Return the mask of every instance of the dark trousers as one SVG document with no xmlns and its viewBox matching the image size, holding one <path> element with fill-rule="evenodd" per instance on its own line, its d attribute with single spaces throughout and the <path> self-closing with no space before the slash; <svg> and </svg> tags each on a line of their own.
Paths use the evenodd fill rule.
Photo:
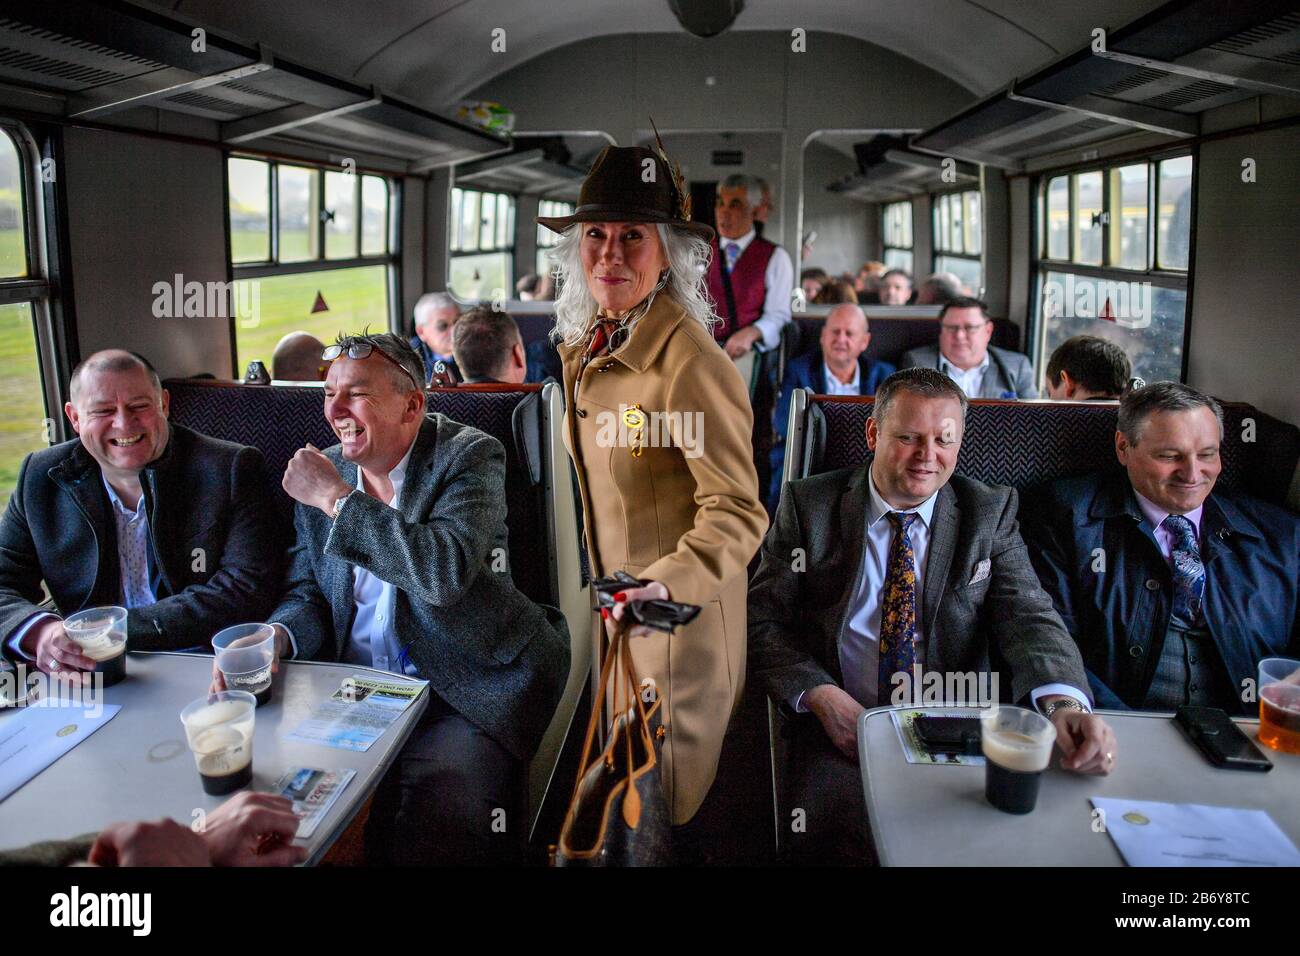
<svg viewBox="0 0 1300 956">
<path fill-rule="evenodd" d="M 873 865 L 876 861 L 870 838 L 861 775 L 857 761 L 847 757 L 834 746 L 815 716 L 802 714 L 785 723 L 788 729 L 789 755 L 783 782 L 782 815 L 782 861 L 794 865 Z"/>
<path fill-rule="evenodd" d="M 419 866 L 434 865 L 498 865 L 521 863 L 526 827 L 523 763 L 435 695 L 411 736 L 378 787 L 365 832 L 367 862 L 373 865 Z"/>
</svg>

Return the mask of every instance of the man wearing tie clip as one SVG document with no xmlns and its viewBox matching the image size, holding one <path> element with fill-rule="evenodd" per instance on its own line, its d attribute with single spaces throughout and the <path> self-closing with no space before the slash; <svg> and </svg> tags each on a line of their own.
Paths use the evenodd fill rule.
<svg viewBox="0 0 1300 956">
<path fill-rule="evenodd" d="M 792 860 L 862 862 L 871 860 L 861 779 L 857 764 L 856 723 L 864 709 L 891 704 L 901 673 L 982 674 L 997 671 L 1004 699 L 1036 707 L 1054 722 L 1066 770 L 1106 774 L 1115 766 L 1116 739 L 1104 721 L 1090 712 L 1086 675 L 1078 652 L 1034 574 L 1016 527 L 1016 491 L 952 475 L 963 437 L 966 396 L 949 377 L 933 369 L 913 368 L 894 373 L 878 388 L 866 438 L 875 458 L 867 465 L 790 482 L 761 550 L 761 564 L 749 590 L 750 665 L 768 693 L 794 711 L 791 765 L 785 771 L 792 806 L 806 811 L 806 831 L 788 834 Z"/>
</svg>

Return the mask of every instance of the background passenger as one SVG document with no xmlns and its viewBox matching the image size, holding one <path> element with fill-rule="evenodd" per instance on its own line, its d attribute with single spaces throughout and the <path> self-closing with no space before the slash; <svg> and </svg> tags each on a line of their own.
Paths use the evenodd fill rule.
<svg viewBox="0 0 1300 956">
<path fill-rule="evenodd" d="M 810 268 L 802 271 L 800 275 L 801 286 L 807 302 L 813 302 L 823 286 L 830 281 L 830 276 L 821 268 Z"/>
<path fill-rule="evenodd" d="M 460 312 L 459 306 L 454 298 L 445 292 L 423 294 L 414 307 L 415 334 L 409 343 L 421 359 L 425 369 L 425 384 L 433 383 L 437 364 L 442 363 L 449 385 L 459 381 L 461 377 L 454 358 L 452 332 Z"/>
<path fill-rule="evenodd" d="M 916 305 L 945 305 L 959 298 L 966 297 L 971 294 L 963 285 L 959 278 L 951 273 L 934 273 L 927 277 L 917 290 Z"/>
<path fill-rule="evenodd" d="M 463 314 L 456 323 L 453 340 L 455 358 L 463 377 L 463 384 L 490 383 L 494 382 L 520 384 L 525 380 L 527 372 L 525 351 L 517 324 L 508 313 L 495 311 L 490 306 L 479 306 Z"/>
<path fill-rule="evenodd" d="M 886 272 L 881 278 L 878 285 L 879 301 L 881 305 L 900 306 L 909 304 L 913 293 L 911 276 L 905 271 L 900 269 L 893 269 Z"/>
<path fill-rule="evenodd" d="M 327 367 L 321 358 L 324 345 L 316 337 L 305 331 L 295 331 L 285 335 L 275 347 L 272 360 L 272 378 L 276 380 L 291 381 L 323 381 Z"/>
<path fill-rule="evenodd" d="M 1032 368 L 1026 355 L 990 346 L 993 324 L 982 301 L 965 297 L 956 299 L 944 306 L 939 317 L 939 345 L 912 349 L 905 353 L 900 364 L 902 368 L 917 367 L 936 369 L 950 376 L 969 398 L 1031 399 L 1038 397 Z"/>
<path fill-rule="evenodd" d="M 1123 349 L 1111 342 L 1095 336 L 1079 335 L 1068 339 L 1054 350 L 1046 369 L 1046 381 L 1048 397 L 1054 400 L 1071 400 L 1118 399 L 1127 387 L 1131 374 L 1131 365 Z"/>
<path fill-rule="evenodd" d="M 1219 707 L 1233 714 L 1257 713 L 1254 696 L 1242 693 L 1256 678 L 1259 661 L 1269 656 L 1300 657 L 1300 519 L 1295 514 L 1242 493 L 1213 490 L 1221 470 L 1222 411 L 1217 402 L 1187 386 L 1163 381 L 1132 391 L 1121 400 L 1115 451 L 1123 468 L 1061 480 L 1026 498 L 1024 529 L 1038 575 L 1082 653 L 1098 707 L 1171 711 L 1182 705 Z"/>
<path fill-rule="evenodd" d="M 841 277 L 830 280 L 823 285 L 817 296 L 813 301 L 816 304 L 857 304 L 858 298 L 853 286 L 847 279 Z"/>
<path fill-rule="evenodd" d="M 264 615 L 273 605 L 279 583 L 281 534 L 265 483 L 263 455 L 256 449 L 210 438 L 168 421 L 169 396 L 151 365 L 140 356 L 120 349 L 93 353 L 73 370 L 64 410 L 78 438 L 27 455 L 0 527 L 0 633 L 6 653 L 46 671 L 90 670 L 95 666 L 64 633 L 61 617 L 88 607 L 126 606 L 128 650 L 177 650 L 205 644 L 217 630 Z M 42 583 L 48 589 L 56 614 L 44 609 Z"/>
</svg>

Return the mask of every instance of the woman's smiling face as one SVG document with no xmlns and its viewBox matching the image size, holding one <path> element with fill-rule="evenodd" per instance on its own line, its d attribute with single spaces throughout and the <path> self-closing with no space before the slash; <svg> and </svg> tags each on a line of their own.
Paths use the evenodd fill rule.
<svg viewBox="0 0 1300 956">
<path fill-rule="evenodd" d="M 638 222 L 592 222 L 577 224 L 583 230 L 580 248 L 588 288 L 603 311 L 616 314 L 626 312 L 645 299 L 658 282 L 660 275 L 668 266 L 657 229 L 653 224 Z"/>
</svg>

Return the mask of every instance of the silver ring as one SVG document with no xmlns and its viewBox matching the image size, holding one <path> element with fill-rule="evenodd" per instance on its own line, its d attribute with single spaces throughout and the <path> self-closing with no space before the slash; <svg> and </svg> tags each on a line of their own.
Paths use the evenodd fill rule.
<svg viewBox="0 0 1300 956">
<path fill-rule="evenodd" d="M 1113 762 L 1113 753 L 1108 751 L 1105 755 L 1105 759 L 1107 763 Z"/>
<path fill-rule="evenodd" d="M 60 667 L 60 663 L 56 660 L 52 660 L 49 666 L 50 672 L 58 671 Z"/>
</svg>

